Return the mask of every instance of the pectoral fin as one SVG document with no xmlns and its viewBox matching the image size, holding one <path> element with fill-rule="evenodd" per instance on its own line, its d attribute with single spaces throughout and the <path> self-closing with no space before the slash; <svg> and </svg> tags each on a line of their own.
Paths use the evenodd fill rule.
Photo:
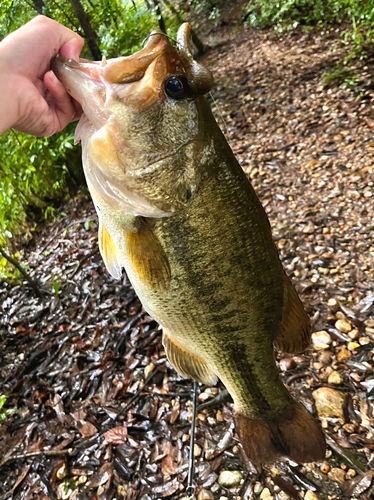
<svg viewBox="0 0 374 500">
<path fill-rule="evenodd" d="M 183 376 L 207 385 L 215 385 L 217 381 L 217 376 L 213 374 L 204 360 L 199 357 L 192 354 L 176 341 L 172 338 L 164 330 L 163 335 L 163 344 L 168 359 L 178 373 Z"/>
<path fill-rule="evenodd" d="M 274 341 L 274 345 L 277 350 L 289 353 L 294 353 L 303 351 L 309 345 L 310 339 L 310 321 L 308 316 L 298 295 L 289 278 L 285 274 L 284 279 L 284 298 L 282 326 Z"/>
<path fill-rule="evenodd" d="M 131 266 L 136 273 L 139 279 L 146 284 L 160 290 L 165 290 L 169 288 L 171 275 L 169 262 L 164 250 L 159 241 L 143 220 L 139 219 L 141 225 L 137 232 L 125 231 L 125 238 L 127 251 Z"/>
<path fill-rule="evenodd" d="M 113 277 L 119 279 L 122 274 L 122 266 L 119 260 L 117 249 L 109 233 L 103 223 L 99 219 L 99 248 L 105 264 L 108 271 Z"/>
</svg>

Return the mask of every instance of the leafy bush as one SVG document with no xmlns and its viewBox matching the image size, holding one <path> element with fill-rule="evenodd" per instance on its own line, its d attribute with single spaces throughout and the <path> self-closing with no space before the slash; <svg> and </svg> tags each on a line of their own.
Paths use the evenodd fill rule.
<svg viewBox="0 0 374 500">
<path fill-rule="evenodd" d="M 69 193 L 69 188 L 77 186 L 83 181 L 80 147 L 73 147 L 74 123 L 64 131 L 50 138 L 38 139 L 11 130 L 0 136 L 0 245 L 4 245 L 12 235 L 22 233 L 27 235 L 28 229 L 27 221 L 36 214 L 52 215 L 54 211 L 53 205 L 56 200 L 60 200 Z M 89 17 L 91 26 L 98 35 L 98 44 L 103 55 L 110 57 L 121 55 L 128 55 L 141 48 L 142 41 L 153 30 L 158 29 L 158 21 L 154 9 L 149 10 L 145 2 L 138 0 L 80 0 Z M 37 14 L 28 0 L 5 0 L 0 3 L 0 40 L 5 36 L 32 19 Z M 82 35 L 84 34 L 70 1 L 43 0 L 43 13 Z M 170 11 L 166 11 L 165 23 L 171 36 L 175 36 L 177 25 L 175 18 Z M 86 45 L 82 53 L 82 57 L 93 59 Z"/>
</svg>

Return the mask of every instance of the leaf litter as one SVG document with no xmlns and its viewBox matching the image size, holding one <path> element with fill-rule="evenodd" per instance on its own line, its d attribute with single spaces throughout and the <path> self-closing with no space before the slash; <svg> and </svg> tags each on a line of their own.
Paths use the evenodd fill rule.
<svg viewBox="0 0 374 500">
<path fill-rule="evenodd" d="M 323 77 L 345 53 L 339 43 L 339 31 L 289 35 L 245 30 L 233 36 L 223 29 L 220 33 L 222 42 L 203 57 L 217 78 L 213 107 L 243 168 L 251 180 L 271 220 L 274 238 L 287 273 L 291 276 L 313 321 L 313 344 L 307 352 L 295 355 L 278 354 L 281 377 L 294 395 L 316 414 L 317 409 L 329 443 L 326 458 L 321 464 L 300 464 L 280 460 L 257 476 L 243 457 L 232 423 L 232 404 L 220 385 L 216 388 L 201 387 L 195 442 L 197 499 L 285 500 L 298 497 L 307 500 L 370 498 L 374 491 L 373 465 L 374 439 L 374 300 L 373 277 L 374 150 L 373 69 L 361 62 L 353 69 L 360 75 L 354 88 L 342 88 Z M 188 463 L 189 431 L 192 408 L 192 381 L 182 379 L 172 370 L 165 357 L 157 324 L 144 310 L 126 278 L 116 282 L 108 275 L 98 251 L 96 218 L 92 203 L 82 194 L 62 207 L 66 217 L 44 224 L 24 252 L 31 276 L 40 282 L 45 295 L 39 300 L 25 282 L 13 287 L 4 282 L 0 286 L 0 373 L 2 392 L 9 396 L 4 407 L 18 410 L 0 423 L 0 499 L 127 499 L 185 498 Z"/>
</svg>

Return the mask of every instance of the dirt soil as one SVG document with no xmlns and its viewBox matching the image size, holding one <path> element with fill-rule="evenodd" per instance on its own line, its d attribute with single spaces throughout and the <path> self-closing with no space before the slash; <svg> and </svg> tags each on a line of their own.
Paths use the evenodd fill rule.
<svg viewBox="0 0 374 500">
<path fill-rule="evenodd" d="M 200 387 L 197 427 L 195 487 L 198 500 L 210 499 L 313 500 L 369 498 L 373 495 L 374 399 L 373 353 L 374 349 L 373 231 L 374 195 L 374 160 L 373 61 L 361 62 L 351 69 L 353 88 L 340 88 L 335 81 L 326 85 L 324 75 L 333 69 L 346 49 L 339 44 L 340 32 L 285 35 L 247 30 L 233 34 L 229 28 L 215 36 L 216 47 L 203 58 L 215 75 L 218 84 L 212 93 L 215 112 L 242 166 L 252 182 L 268 214 L 284 267 L 295 283 L 313 323 L 313 344 L 307 353 L 295 356 L 279 354 L 280 375 L 292 393 L 320 418 L 329 443 L 325 462 L 317 464 L 297 464 L 283 459 L 260 473 L 248 472 L 232 423 L 232 402 L 213 399 L 224 389 Z M 114 281 L 105 270 L 97 245 L 97 218 L 92 204 L 83 194 L 63 207 L 56 219 L 40 227 L 22 259 L 45 291 L 43 299 L 38 299 L 26 282 L 16 286 L 0 284 L 0 368 L 1 392 L 9 395 L 4 409 L 18 408 L 0 424 L 0 499 L 132 499 L 186 498 L 192 381 L 180 378 L 167 362 L 156 323 L 146 314 L 127 280 Z"/>
</svg>

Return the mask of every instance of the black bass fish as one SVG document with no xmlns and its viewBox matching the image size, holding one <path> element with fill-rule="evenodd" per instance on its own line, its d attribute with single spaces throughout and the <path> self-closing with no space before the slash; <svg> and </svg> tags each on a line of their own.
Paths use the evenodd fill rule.
<svg viewBox="0 0 374 500">
<path fill-rule="evenodd" d="M 306 348 L 310 339 L 309 319 L 295 290 L 281 265 L 265 211 L 220 130 L 203 95 L 211 89 L 213 82 L 211 72 L 194 60 L 189 47 L 190 26 L 185 24 L 180 27 L 175 48 L 163 33 L 152 33 L 145 48 L 131 56 L 95 62 L 78 62 L 60 57 L 54 61 L 54 70 L 69 92 L 82 106 L 84 114 L 77 128 L 76 139 L 82 141 L 84 172 L 99 218 L 99 246 L 108 271 L 116 278 L 120 278 L 123 266 L 145 309 L 163 326 L 163 343 L 168 358 L 179 374 L 206 384 L 215 384 L 219 376 L 234 399 L 236 428 L 246 454 L 255 465 L 273 462 L 280 455 L 302 462 L 324 460 L 325 442 L 322 430 L 309 412 L 291 396 L 280 380 L 276 365 L 273 346 L 285 352 L 298 352 Z"/>
</svg>

